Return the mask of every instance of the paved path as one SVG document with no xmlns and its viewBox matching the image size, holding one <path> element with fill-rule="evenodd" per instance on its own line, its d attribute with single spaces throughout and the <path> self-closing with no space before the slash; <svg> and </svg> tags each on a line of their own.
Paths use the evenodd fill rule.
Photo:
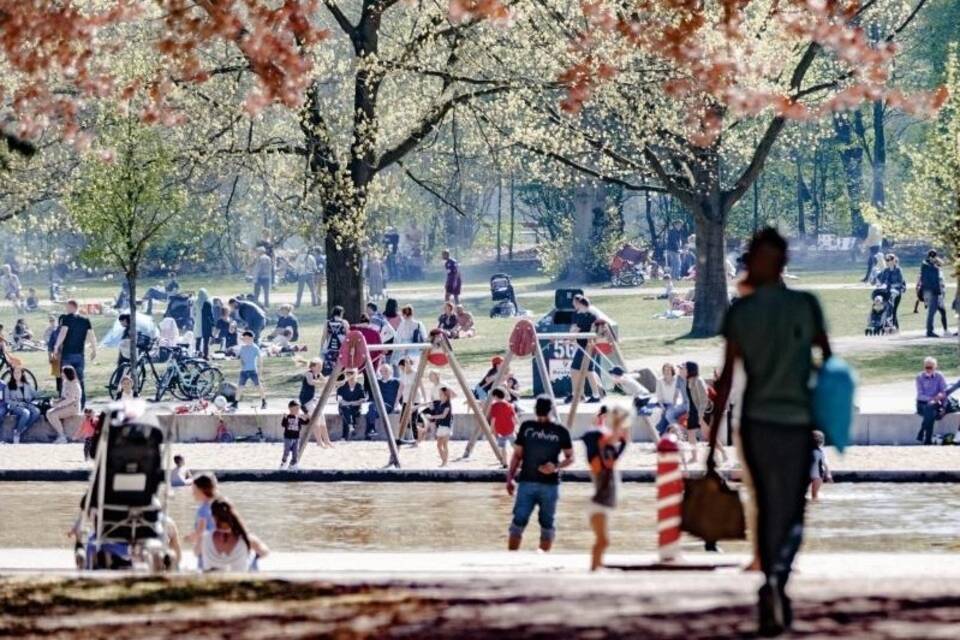
<svg viewBox="0 0 960 640">
<path fill-rule="evenodd" d="M 481 553 L 377 554 L 278 554 L 263 560 L 263 572 L 253 580 L 181 578 L 145 581 L 108 575 L 97 581 L 70 579 L 70 572 L 36 574 L 37 562 L 47 562 L 50 570 L 72 560 L 68 552 L 9 550 L 0 553 L 0 563 L 9 576 L 0 580 L 4 608 L 0 616 L 0 635 L 121 638 L 218 637 L 455 638 L 459 640 L 479 638 L 739 638 L 751 636 L 755 624 L 753 603 L 760 576 L 738 570 L 745 557 L 692 555 L 693 565 L 720 560 L 733 566 L 716 570 L 658 571 L 642 570 L 654 561 L 649 555 L 610 556 L 607 564 L 632 568 L 588 574 L 585 555 Z M 960 618 L 960 561 L 955 555 L 871 554 L 803 554 L 791 586 L 795 607 L 797 635 L 808 637 L 909 638 L 954 638 Z"/>
<path fill-rule="evenodd" d="M 863 446 L 849 448 L 843 456 L 828 448 L 828 460 L 832 469 L 853 471 L 904 470 L 960 470 L 960 447 L 919 447 Z M 184 455 L 188 468 L 222 470 L 271 470 L 277 468 L 282 452 L 282 443 L 173 443 L 172 453 Z M 322 449 L 312 442 L 309 446 L 301 463 L 303 469 L 380 469 L 388 462 L 388 449 L 385 442 L 351 442 L 337 445 L 332 449 Z M 81 445 L 23 444 L 0 446 L 0 469 L 87 469 L 89 464 L 83 461 Z M 452 442 L 450 470 L 487 470 L 500 468 L 486 442 L 480 442 L 469 460 L 457 460 L 463 450 L 465 442 Z M 439 457 L 433 442 L 425 442 L 419 448 L 401 447 L 400 458 L 405 469 L 438 469 Z M 655 468 L 655 456 L 651 445 L 634 443 L 627 450 L 619 466 L 625 470 L 649 470 Z M 578 441 L 575 445 L 576 460 L 573 469 L 587 470 L 582 443 Z M 735 464 L 736 452 L 730 449 L 731 464 Z"/>
</svg>

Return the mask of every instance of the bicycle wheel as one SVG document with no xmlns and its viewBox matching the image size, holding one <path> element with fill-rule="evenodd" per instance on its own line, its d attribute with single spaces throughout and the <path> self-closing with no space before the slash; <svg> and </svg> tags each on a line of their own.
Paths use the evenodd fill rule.
<svg viewBox="0 0 960 640">
<path fill-rule="evenodd" d="M 204 399 L 211 400 L 218 394 L 224 380 L 222 372 L 218 369 L 211 367 L 200 372 L 193 381 L 192 391 L 197 399 Z"/>
<path fill-rule="evenodd" d="M 22 368 L 23 375 L 25 376 L 34 389 L 38 389 L 37 381 L 33 373 L 29 370 L 25 368 Z M 5 369 L 0 377 L 5 384 L 9 384 L 13 376 L 13 369 L 10 368 Z"/>
<path fill-rule="evenodd" d="M 116 367 L 111 375 L 107 386 L 108 394 L 111 399 L 116 400 L 120 398 L 121 391 L 120 382 L 125 376 L 130 375 L 130 366 L 128 362 Z M 136 381 L 137 381 L 136 395 L 139 396 L 142 392 L 145 383 L 146 375 L 145 365 L 142 361 L 138 361 L 137 369 L 138 373 Z"/>
</svg>

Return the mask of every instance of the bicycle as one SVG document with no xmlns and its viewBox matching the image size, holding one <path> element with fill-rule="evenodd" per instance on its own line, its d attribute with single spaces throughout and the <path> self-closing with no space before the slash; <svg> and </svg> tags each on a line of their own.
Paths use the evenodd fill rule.
<svg viewBox="0 0 960 640">
<path fill-rule="evenodd" d="M 185 351 L 182 347 L 158 348 L 155 342 L 151 342 L 149 348 L 144 349 L 138 344 L 139 357 L 137 363 L 137 379 L 136 395 L 141 395 L 146 382 L 148 372 L 152 376 L 156 389 L 154 401 L 159 403 L 168 391 L 176 399 L 186 401 L 201 399 L 212 399 L 225 381 L 222 372 L 201 358 L 187 356 Z M 128 359 L 120 362 L 110 377 L 107 387 L 111 399 L 118 399 L 121 392 L 120 383 L 124 377 L 130 375 L 130 364 Z M 166 366 L 161 375 L 156 368 L 158 364 Z M 165 352 L 168 357 L 160 359 Z"/>
<path fill-rule="evenodd" d="M 0 348 L 0 380 L 7 384 L 12 380 L 14 367 L 8 358 L 4 348 Z M 21 366 L 24 375 L 35 390 L 39 389 L 35 375 L 29 369 Z"/>
</svg>

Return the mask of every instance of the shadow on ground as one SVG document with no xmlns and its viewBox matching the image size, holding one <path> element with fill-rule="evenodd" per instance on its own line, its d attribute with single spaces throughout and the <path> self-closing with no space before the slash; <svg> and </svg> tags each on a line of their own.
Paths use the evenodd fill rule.
<svg viewBox="0 0 960 640">
<path fill-rule="evenodd" d="M 0 636 L 75 638 L 336 638 L 342 640 L 377 638 L 427 639 L 524 638 L 676 638 L 693 639 L 750 637 L 754 628 L 752 607 L 748 602 L 679 613 L 663 613 L 663 602 L 613 588 L 592 588 L 590 583 L 551 577 L 537 593 L 521 592 L 507 582 L 464 582 L 457 584 L 345 584 L 275 580 L 177 578 L 87 580 L 55 578 L 8 578 L 0 581 Z M 794 637 L 932 638 L 952 636 L 960 622 L 960 595 L 932 598 L 893 598 L 871 597 L 797 601 Z"/>
</svg>

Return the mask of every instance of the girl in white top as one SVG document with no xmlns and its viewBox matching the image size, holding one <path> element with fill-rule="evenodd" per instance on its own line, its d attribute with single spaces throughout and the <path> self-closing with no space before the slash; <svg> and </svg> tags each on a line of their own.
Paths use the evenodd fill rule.
<svg viewBox="0 0 960 640">
<path fill-rule="evenodd" d="M 178 345 L 180 338 L 179 328 L 173 318 L 167 317 L 162 320 L 159 327 L 159 333 L 158 346 L 163 347 L 171 348 Z"/>
<path fill-rule="evenodd" d="M 657 431 L 662 435 L 669 426 L 669 421 L 667 417 L 668 410 L 677 404 L 677 397 L 678 389 L 676 371 L 674 366 L 669 363 L 665 363 L 662 367 L 662 377 L 658 379 L 656 387 L 656 399 L 657 405 L 661 410 L 661 416 L 657 426 Z"/>
<path fill-rule="evenodd" d="M 426 342 L 429 337 L 425 327 L 422 322 L 416 319 L 414 315 L 414 310 L 412 306 L 406 305 L 401 310 L 401 320 L 396 329 L 396 342 L 400 344 L 409 344 Z M 395 351 L 398 357 L 403 357 L 417 361 L 421 355 L 420 350 L 409 350 L 405 352 Z"/>
<path fill-rule="evenodd" d="M 61 370 L 63 381 L 60 399 L 54 402 L 46 417 L 49 423 L 58 434 L 55 443 L 60 444 L 69 442 L 64 432 L 63 421 L 68 418 L 80 415 L 81 409 L 82 389 L 76 371 L 72 366 L 66 365 Z"/>
<path fill-rule="evenodd" d="M 201 549 L 204 571 L 248 572 L 253 568 L 257 560 L 269 554 L 269 549 L 255 536 L 247 532 L 246 528 L 231 502 L 225 498 L 217 497 L 211 504 L 211 511 L 216 528 L 204 532 L 201 541 Z"/>
</svg>

